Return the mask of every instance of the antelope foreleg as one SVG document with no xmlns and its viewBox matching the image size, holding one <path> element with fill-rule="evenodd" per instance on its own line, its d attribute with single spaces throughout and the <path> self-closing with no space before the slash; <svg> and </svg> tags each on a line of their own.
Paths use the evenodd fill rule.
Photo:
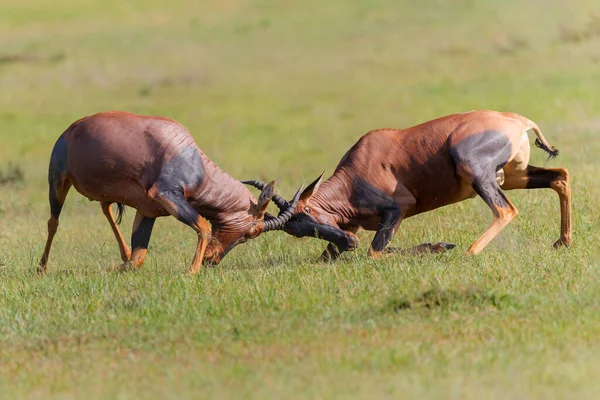
<svg viewBox="0 0 600 400">
<path fill-rule="evenodd" d="M 141 267 L 146 258 L 148 246 L 152 231 L 155 222 L 155 218 L 145 217 L 138 211 L 135 216 L 132 231 L 131 245 L 133 250 L 129 260 L 124 263 L 120 266 L 121 270 L 132 268 L 137 269 Z"/>
<path fill-rule="evenodd" d="M 201 216 L 197 212 L 187 201 L 181 192 L 177 191 L 170 191 L 157 193 L 150 191 L 149 194 L 164 207 L 167 212 L 175 217 L 180 221 L 191 227 L 198 234 L 198 242 L 193 260 L 189 271 L 194 274 L 200 271 L 206 248 L 211 238 L 211 228 L 209 223 Z"/>
<path fill-rule="evenodd" d="M 346 248 L 340 248 L 336 243 L 330 242 L 326 248 L 323 252 L 320 259 L 327 262 L 334 261 L 345 251 L 352 251 L 356 249 L 359 245 L 359 241 L 355 234 L 358 230 L 358 227 L 350 227 L 342 232 L 346 234 L 349 244 Z"/>
<path fill-rule="evenodd" d="M 395 234 L 403 218 L 403 216 L 400 207 L 393 207 L 385 210 L 382 213 L 381 221 L 378 229 L 374 237 L 368 252 L 369 256 L 376 258 L 380 256 Z"/>
</svg>

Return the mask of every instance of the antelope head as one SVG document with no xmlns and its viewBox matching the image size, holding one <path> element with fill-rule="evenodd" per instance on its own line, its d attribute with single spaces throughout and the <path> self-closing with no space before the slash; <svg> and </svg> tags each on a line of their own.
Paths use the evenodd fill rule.
<svg viewBox="0 0 600 400">
<path fill-rule="evenodd" d="M 323 178 L 323 172 L 319 177 L 308 186 L 300 195 L 296 204 L 290 204 L 275 192 L 273 200 L 280 210 L 285 210 L 294 209 L 293 215 L 288 220 L 280 229 L 291 235 L 299 238 L 308 236 L 322 239 L 334 244 L 340 249 L 345 251 L 355 249 L 358 245 L 358 240 L 354 234 L 345 231 L 340 228 L 336 222 L 334 217 L 316 201 L 311 201 L 312 196 L 316 193 Z M 256 188 L 263 190 L 267 187 L 266 183 L 256 180 L 241 181 Z"/>
<path fill-rule="evenodd" d="M 213 224 L 212 238 L 205 252 L 204 260 L 210 264 L 218 264 L 224 256 L 236 246 L 269 231 L 281 230 L 293 215 L 304 187 L 300 187 L 290 202 L 282 198 L 275 192 L 274 187 L 278 180 L 263 185 L 257 201 L 251 200 L 248 207 L 240 212 L 233 213 L 226 218 L 224 222 Z M 266 212 L 268 205 L 272 199 L 280 208 L 280 214 L 276 217 Z"/>
</svg>

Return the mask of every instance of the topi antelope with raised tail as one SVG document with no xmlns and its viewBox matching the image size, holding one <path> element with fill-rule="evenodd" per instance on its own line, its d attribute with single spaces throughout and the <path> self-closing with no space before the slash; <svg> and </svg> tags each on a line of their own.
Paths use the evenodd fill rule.
<svg viewBox="0 0 600 400">
<path fill-rule="evenodd" d="M 68 192 L 71 186 L 88 199 L 99 202 L 118 243 L 123 263 L 121 269 L 129 267 L 139 268 L 144 261 L 153 226 L 157 217 L 172 215 L 198 233 L 198 242 L 191 266 L 191 273 L 199 272 L 203 262 L 217 264 L 234 247 L 265 232 L 281 229 L 294 212 L 302 187 L 276 218 L 265 212 L 274 193 L 275 181 L 267 184 L 257 200 L 244 185 L 221 170 L 201 151 L 187 129 L 177 122 L 168 118 L 144 116 L 117 111 L 94 114 L 76 121 L 58 138 L 51 155 L 48 174 L 50 213 L 47 240 L 38 271 L 45 272 L 52 242 L 59 224 L 59 217 Z M 123 210 L 123 204 L 136 209 L 131 240 L 132 252 L 127 246 L 117 224 Z M 111 206 L 117 202 L 119 214 L 116 221 Z"/>
<path fill-rule="evenodd" d="M 448 243 L 423 244 L 407 250 L 386 248 L 403 219 L 479 195 L 493 211 L 493 223 L 468 249 L 467 254 L 476 255 L 517 215 L 518 210 L 505 195 L 504 190 L 552 188 L 558 195 L 560 203 L 561 223 L 560 237 L 553 247 L 568 246 L 572 243 L 570 182 L 568 170 L 562 168 L 556 169 L 540 168 L 529 165 L 530 149 L 527 132 L 532 129 L 537 137 L 535 145 L 548 153 L 550 158 L 557 156 L 559 151 L 550 146 L 535 123 L 519 114 L 490 111 L 471 111 L 447 116 L 403 130 L 381 129 L 368 132 L 344 155 L 332 176 L 321 184 L 322 175 L 304 190 L 297 205 L 295 215 L 286 223 L 284 231 L 297 237 L 314 236 L 330 242 L 322 256 L 324 260 L 336 259 L 341 252 L 355 249 L 359 245 L 355 234 L 359 228 L 377 231 L 369 249 L 369 256 L 377 257 L 383 253 L 406 253 L 442 252 L 455 246 Z M 267 188 L 263 182 L 253 180 L 243 182 L 259 188 Z M 279 197 L 274 197 L 281 207 L 287 207 L 288 203 Z"/>
</svg>

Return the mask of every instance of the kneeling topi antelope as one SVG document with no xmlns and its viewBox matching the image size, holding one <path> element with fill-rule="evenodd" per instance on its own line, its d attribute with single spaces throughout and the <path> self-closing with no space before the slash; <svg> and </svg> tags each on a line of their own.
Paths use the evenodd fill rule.
<svg viewBox="0 0 600 400">
<path fill-rule="evenodd" d="M 494 217 L 492 224 L 468 249 L 468 254 L 477 254 L 517 215 L 518 210 L 505 195 L 504 190 L 551 188 L 559 195 L 561 222 L 560 237 L 553 247 L 569 246 L 572 242 L 570 181 L 567 169 L 549 169 L 529 165 L 530 149 L 527 132 L 532 129 L 537 137 L 535 145 L 548 153 L 550 158 L 557 156 L 559 151 L 550 146 L 535 123 L 519 114 L 491 111 L 471 111 L 465 113 L 450 115 L 403 130 L 389 129 L 374 130 L 364 135 L 343 157 L 332 176 L 321 184 L 322 175 L 304 190 L 297 205 L 295 214 L 285 225 L 285 231 L 297 237 L 312 236 L 321 238 L 330 242 L 322 257 L 326 259 L 336 258 L 341 252 L 355 249 L 359 245 L 355 233 L 360 228 L 377 231 L 368 252 L 374 258 L 381 254 L 407 251 L 411 253 L 444 251 L 455 246 L 447 243 L 424 244 L 408 250 L 386 248 L 403 219 L 479 195 L 491 209 Z M 258 188 L 267 188 L 260 180 L 243 181 Z M 277 196 L 281 208 L 289 204 Z"/>
</svg>

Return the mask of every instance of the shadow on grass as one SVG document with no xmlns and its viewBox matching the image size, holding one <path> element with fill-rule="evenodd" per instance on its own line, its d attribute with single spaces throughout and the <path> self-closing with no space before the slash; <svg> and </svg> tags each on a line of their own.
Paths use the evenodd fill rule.
<svg viewBox="0 0 600 400">
<path fill-rule="evenodd" d="M 591 41 L 600 35 L 600 16 L 592 16 L 588 22 L 584 26 L 574 27 L 568 27 L 560 26 L 560 33 L 558 39 L 559 42 L 570 43 L 578 44 L 579 43 Z"/>
<path fill-rule="evenodd" d="M 399 313 L 406 310 L 431 310 L 436 309 L 449 310 L 463 308 L 472 308 L 481 309 L 491 307 L 498 309 L 517 307 L 517 302 L 515 297 L 504 293 L 488 292 L 481 289 L 449 290 L 441 289 L 430 289 L 412 298 L 407 297 L 395 298 L 390 299 L 381 312 L 388 313 L 390 312 Z"/>
<path fill-rule="evenodd" d="M 0 54 L 0 64 L 29 63 L 43 63 L 41 62 L 54 63 L 59 62 L 65 59 L 66 55 L 63 53 L 57 53 L 49 56 L 43 56 L 31 54 Z"/>
<path fill-rule="evenodd" d="M 20 166 L 9 163 L 5 169 L 0 169 L 0 186 L 11 185 L 15 185 L 20 184 L 24 182 L 24 174 Z"/>
</svg>

